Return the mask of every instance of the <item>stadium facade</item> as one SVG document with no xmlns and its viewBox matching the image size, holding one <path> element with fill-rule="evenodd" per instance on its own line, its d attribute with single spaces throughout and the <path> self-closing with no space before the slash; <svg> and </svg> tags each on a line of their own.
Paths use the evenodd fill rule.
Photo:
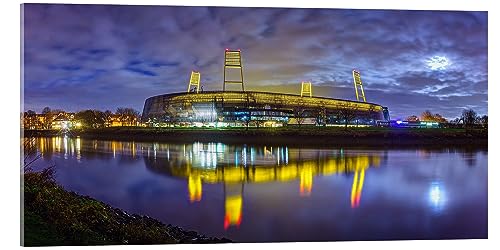
<svg viewBox="0 0 500 250">
<path fill-rule="evenodd" d="M 374 126 L 381 121 L 390 121 L 388 108 L 378 104 L 366 102 L 358 70 L 354 81 L 357 101 L 337 99 L 313 96 L 311 82 L 302 82 L 302 90 L 300 95 L 266 92 L 244 91 L 243 74 L 240 51 L 231 51 L 226 48 L 225 55 L 223 91 L 203 91 L 202 86 L 200 92 L 200 72 L 192 72 L 187 92 L 166 94 L 151 97 L 146 99 L 142 115 L 142 121 L 151 126 L 196 126 L 219 127 L 234 126 L 271 127 L 293 125 L 340 126 Z M 236 70 L 240 75 L 239 79 L 233 80 L 226 79 L 231 70 Z M 226 91 L 226 84 L 241 85 L 241 91 Z M 360 87 L 361 98 L 357 94 Z"/>
<path fill-rule="evenodd" d="M 320 97 L 302 97 L 298 95 L 263 92 L 215 91 L 213 92 L 189 93 L 175 93 L 156 96 L 148 98 L 145 102 L 142 118 L 144 122 L 154 125 L 163 124 L 185 126 L 271 126 L 296 125 L 343 125 L 347 124 L 354 125 L 375 125 L 377 121 L 389 121 L 388 109 L 378 104 Z"/>
</svg>

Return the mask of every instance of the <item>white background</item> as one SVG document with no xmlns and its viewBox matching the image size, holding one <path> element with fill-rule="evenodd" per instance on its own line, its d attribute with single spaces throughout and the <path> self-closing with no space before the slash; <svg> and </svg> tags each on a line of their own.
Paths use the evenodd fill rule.
<svg viewBox="0 0 500 250">
<path fill-rule="evenodd" d="M 391 0 L 359 0 L 325 1 L 315 0 L 301 1 L 279 0 L 210 0 L 199 1 L 193 0 L 108 0 L 98 1 L 94 0 L 38 1 L 10 1 L 4 0 L 1 4 L 0 12 L 1 58 L 0 98 L 1 104 L 0 122 L 1 126 L 0 149 L 1 162 L 0 217 L 0 243 L 2 250 L 20 246 L 20 117 L 21 104 L 20 51 L 21 42 L 20 29 L 20 3 L 51 3 L 110 4 L 162 5 L 211 6 L 285 7 L 377 9 L 449 10 L 465 10 L 488 11 L 488 87 L 489 97 L 494 97 L 489 100 L 489 162 L 488 167 L 489 203 L 489 240 L 404 241 L 305 243 L 253 244 L 172 245 L 142 246 L 112 246 L 105 249 L 133 249 L 137 248 L 158 249 L 166 247 L 176 249 L 206 248 L 211 249 L 228 249 L 236 247 L 247 249 L 258 247 L 281 247 L 302 249 L 307 248 L 319 248 L 356 249 L 360 248 L 379 249 L 421 249 L 425 248 L 434 249 L 438 248 L 457 249 L 489 249 L 500 243 L 498 235 L 498 220 L 500 211 L 498 205 L 498 172 L 495 157 L 498 153 L 497 145 L 498 133 L 494 128 L 498 124 L 499 101 L 495 98 L 495 94 L 500 94 L 498 86 L 498 48 L 500 44 L 498 37 L 498 24 L 499 8 L 495 5 L 499 1 L 473 0 L 417 0 L 413 1 Z"/>
</svg>

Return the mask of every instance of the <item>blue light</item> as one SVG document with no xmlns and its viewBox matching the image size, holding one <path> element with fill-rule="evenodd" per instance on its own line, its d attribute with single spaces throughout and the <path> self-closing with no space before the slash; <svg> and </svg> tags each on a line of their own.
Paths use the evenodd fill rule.
<svg viewBox="0 0 500 250">
<path fill-rule="evenodd" d="M 401 124 L 403 122 L 401 120 L 397 120 L 396 122 L 397 124 Z"/>
<path fill-rule="evenodd" d="M 238 153 L 236 150 L 235 155 L 235 165 L 237 168 L 238 164 Z"/>
<path fill-rule="evenodd" d="M 428 200 L 430 207 L 432 207 L 434 211 L 438 213 L 443 210 L 445 206 L 447 201 L 446 192 L 442 183 L 443 182 L 437 181 L 433 181 L 429 189 L 428 196 Z"/>
</svg>

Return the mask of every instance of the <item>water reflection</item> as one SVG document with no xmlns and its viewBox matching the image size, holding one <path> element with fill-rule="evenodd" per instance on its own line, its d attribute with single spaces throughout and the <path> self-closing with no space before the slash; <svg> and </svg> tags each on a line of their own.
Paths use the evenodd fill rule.
<svg viewBox="0 0 500 250">
<path fill-rule="evenodd" d="M 64 159 L 68 159 L 73 158 L 79 161 L 82 159 L 82 154 L 84 154 L 86 158 L 96 158 L 102 160 L 110 160 L 119 156 L 123 159 L 136 159 L 139 151 L 138 146 L 142 148 L 138 143 L 132 142 L 104 141 L 94 140 L 82 140 L 80 137 L 72 138 L 66 136 L 46 138 L 44 137 L 36 138 L 36 143 L 39 153 L 46 159 L 51 159 L 53 155 L 62 155 Z"/>
<path fill-rule="evenodd" d="M 433 181 L 430 186 L 429 191 L 429 203 L 431 207 L 436 213 L 440 213 L 444 208 L 446 204 L 447 199 L 446 195 L 446 191 L 445 187 L 441 181 Z"/>
<path fill-rule="evenodd" d="M 342 149 L 332 150 L 289 149 L 288 147 L 278 147 L 236 146 L 228 147 L 219 143 L 193 143 L 195 144 L 171 145 L 153 145 L 154 156 L 145 155 L 144 160 L 147 168 L 159 173 L 188 180 L 187 183 L 190 202 L 198 202 L 202 200 L 204 184 L 224 183 L 225 206 L 224 229 L 234 225 L 239 226 L 242 218 L 243 198 L 243 191 L 245 183 L 288 182 L 299 180 L 298 195 L 305 197 L 310 196 L 313 189 L 314 177 L 319 176 L 325 176 L 354 173 L 352 189 L 351 207 L 359 207 L 364 180 L 365 170 L 372 166 L 379 167 L 381 160 L 380 153 L 368 152 L 351 155 L 347 153 Z M 175 160 L 169 160 L 169 155 L 175 155 Z M 230 187 L 231 192 L 227 191 Z"/>
<path fill-rule="evenodd" d="M 185 217 L 177 223 L 189 221 L 187 217 L 206 216 L 211 219 L 197 219 L 185 224 L 205 232 L 222 233 L 212 228 L 214 224 L 230 238 L 252 239 L 248 230 L 262 230 L 258 223 L 281 223 L 282 229 L 289 225 L 304 226 L 302 234 L 296 234 L 305 239 L 318 239 L 329 232 L 320 228 L 329 228 L 332 233 L 323 239 L 337 239 L 332 236 L 335 231 L 340 239 L 357 239 L 341 230 L 341 223 L 336 227 L 333 218 L 344 219 L 354 227 L 365 226 L 367 222 L 372 228 L 383 227 L 391 220 L 394 235 L 403 232 L 412 232 L 431 227 L 422 220 L 415 220 L 412 214 L 434 216 L 432 223 L 438 223 L 434 219 L 456 210 L 450 217 L 466 214 L 459 207 L 477 202 L 475 210 L 481 214 L 485 202 L 481 200 L 486 194 L 482 179 L 486 172 L 480 168 L 462 168 L 462 166 L 476 166 L 485 162 L 484 157 L 478 157 L 478 151 L 459 149 L 393 151 L 389 150 L 357 150 L 342 148 L 294 148 L 285 146 L 228 145 L 220 143 L 187 143 L 181 144 L 104 141 L 64 137 L 36 138 L 37 147 L 45 161 L 54 158 L 65 161 L 62 165 L 73 166 L 73 162 L 81 163 L 88 168 L 59 169 L 61 174 L 72 173 L 61 177 L 66 184 L 88 195 L 104 190 L 102 183 L 111 182 L 116 178 L 133 182 L 127 186 L 116 184 L 106 186 L 110 191 L 98 198 L 110 201 L 116 201 L 115 205 L 134 209 L 139 207 L 146 212 L 161 208 L 154 216 L 160 218 L 168 209 L 169 217 L 164 220 L 171 224 L 172 216 Z M 157 179 L 160 183 L 175 191 L 168 199 L 158 199 L 167 188 L 154 186 Z M 153 185 L 153 198 L 144 203 L 136 202 Z M 306 226 L 314 221 L 318 224 L 325 223 L 315 231 Z M 131 192 L 126 198 L 117 199 L 116 192 Z M 479 215 L 478 232 L 484 232 L 485 228 L 480 228 L 483 218 Z M 369 239 L 381 234 L 365 234 L 363 239 Z M 472 178 L 466 170 L 476 172 L 476 179 Z M 300 240 L 289 235 L 281 239 Z M 267 239 L 271 237 L 262 233 L 259 239 Z M 144 179 L 144 173 L 156 178 Z M 136 169 L 123 166 L 142 166 Z M 142 177 L 131 174 L 131 169 Z M 241 235 L 230 235 L 241 231 Z M 426 232 L 418 234 L 427 236 Z"/>
<path fill-rule="evenodd" d="M 220 143 L 169 144 L 107 141 L 72 139 L 65 137 L 55 137 L 50 139 L 44 138 L 38 138 L 39 148 L 44 157 L 49 156 L 53 153 L 61 153 L 65 159 L 73 157 L 80 161 L 83 155 L 87 158 L 98 157 L 102 159 L 116 158 L 118 153 L 120 157 L 134 159 L 141 155 L 147 168 L 157 173 L 187 180 L 188 199 L 190 203 L 201 202 L 203 195 L 203 184 L 210 184 L 223 183 L 225 204 L 224 228 L 231 226 L 239 226 L 242 220 L 243 198 L 244 185 L 248 183 L 287 182 L 298 181 L 297 194 L 302 197 L 312 196 L 315 177 L 342 174 L 352 175 L 351 208 L 359 207 L 365 174 L 365 170 L 371 167 L 378 167 L 382 161 L 381 152 L 358 152 L 351 154 L 345 149 L 308 149 L 281 147 L 255 146 L 244 145 L 230 146 Z"/>
</svg>

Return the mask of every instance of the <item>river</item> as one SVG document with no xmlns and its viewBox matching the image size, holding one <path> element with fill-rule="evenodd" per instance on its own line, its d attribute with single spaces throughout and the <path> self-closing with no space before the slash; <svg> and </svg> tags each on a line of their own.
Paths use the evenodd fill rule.
<svg viewBox="0 0 500 250">
<path fill-rule="evenodd" d="M 321 147 L 300 147 L 212 143 L 167 143 L 106 141 L 64 137 L 47 138 L 36 138 L 36 145 L 42 158 L 33 164 L 35 170 L 56 164 L 56 181 L 69 190 L 92 197 L 131 213 L 147 215 L 163 222 L 199 232 L 208 236 L 225 237 L 240 242 L 317 241 L 488 238 L 487 184 L 488 167 L 487 150 L 456 148 L 427 149 L 423 148 L 404 149 Z"/>
</svg>

